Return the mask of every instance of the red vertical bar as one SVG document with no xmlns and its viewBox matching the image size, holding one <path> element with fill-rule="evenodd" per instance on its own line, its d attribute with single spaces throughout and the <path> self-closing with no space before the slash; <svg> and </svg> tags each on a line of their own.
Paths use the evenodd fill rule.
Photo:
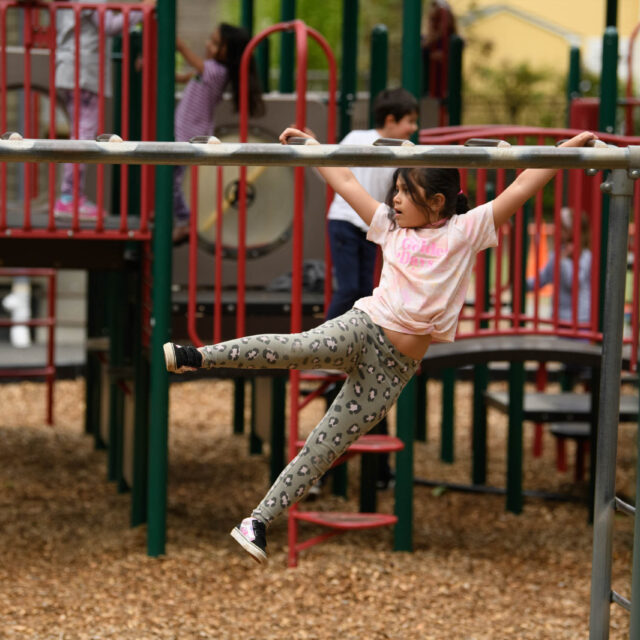
<svg viewBox="0 0 640 640">
<path fill-rule="evenodd" d="M 223 206 L 224 170 L 222 166 L 217 166 L 216 212 L 217 210 L 216 223 L 215 256 L 215 278 L 213 328 L 214 343 L 222 342 L 222 246 L 223 224 Z"/>
<path fill-rule="evenodd" d="M 56 134 L 55 124 L 56 116 L 55 62 L 56 52 L 56 15 L 55 2 L 49 3 L 49 17 L 51 37 L 50 41 L 49 62 L 49 139 L 56 139 Z M 54 231 L 56 226 L 54 214 L 56 181 L 56 166 L 53 162 L 48 164 L 48 200 L 49 204 L 48 217 L 48 223 L 47 227 L 48 231 Z"/>
<path fill-rule="evenodd" d="M 204 345 L 198 336 L 196 322 L 196 306 L 198 274 L 197 263 L 197 230 L 198 208 L 198 166 L 194 164 L 191 168 L 191 204 L 189 247 L 189 268 L 187 320 L 189 337 L 198 348 Z"/>
<path fill-rule="evenodd" d="M 48 373 L 47 376 L 47 424 L 53 425 L 53 412 L 55 372 L 55 337 L 56 315 L 56 274 L 53 270 L 49 275 L 48 300 L 48 323 L 47 362 Z"/>
<path fill-rule="evenodd" d="M 6 73 L 7 69 L 6 58 L 7 37 L 6 32 L 6 16 L 7 6 L 0 3 L 0 69 L 1 73 L 0 96 L 0 121 L 2 132 L 7 131 L 7 82 Z M 0 163 L 0 232 L 5 232 L 7 223 L 7 171 L 6 162 Z"/>
<path fill-rule="evenodd" d="M 122 136 L 124 140 L 129 140 L 130 92 L 130 57 L 129 18 L 129 9 L 123 8 L 124 15 L 122 33 L 123 50 L 122 71 L 122 106 L 121 110 L 122 126 Z M 119 229 L 122 234 L 126 233 L 127 229 L 128 203 L 128 165 L 124 164 L 120 166 L 121 176 L 120 223 Z"/>
<path fill-rule="evenodd" d="M 504 247 L 504 240 L 503 225 L 498 230 L 498 245 L 496 249 L 495 285 L 494 322 L 495 331 L 500 329 L 500 322 L 502 315 L 502 255 Z M 496 195 L 502 192 L 505 187 L 505 172 L 502 168 L 496 171 Z"/>
<path fill-rule="evenodd" d="M 484 307 L 484 293 L 486 284 L 485 273 L 487 255 L 486 251 L 482 251 L 477 256 L 475 267 L 475 289 L 474 312 L 474 333 L 479 334 L 481 327 L 481 320 L 482 314 L 486 311 Z M 475 200 L 476 204 L 486 201 L 486 169 L 478 169 L 476 175 L 476 196 Z"/>
<path fill-rule="evenodd" d="M 31 30 L 32 9 L 28 4 L 24 9 L 23 32 L 24 54 L 24 102 L 23 106 L 24 126 L 24 137 L 30 137 L 31 133 L 31 58 L 32 36 Z M 24 212 L 23 229 L 27 231 L 31 230 L 31 202 L 30 198 L 31 190 L 31 171 L 32 165 L 29 163 L 24 163 L 24 185 L 23 202 Z"/>
<path fill-rule="evenodd" d="M 590 199 L 594 206 L 593 207 L 591 217 L 591 227 L 592 231 L 590 240 L 592 256 L 591 279 L 591 330 L 593 334 L 599 334 L 599 302 L 600 276 L 600 267 L 601 255 L 599 238 L 601 237 L 602 229 L 602 199 L 600 189 L 600 182 L 602 178 L 602 172 L 593 178 L 592 185 L 592 191 Z"/>
<path fill-rule="evenodd" d="M 105 6 L 98 6 L 98 13 L 99 56 L 98 85 L 98 134 L 104 133 L 105 119 L 105 71 L 106 49 L 105 18 Z M 96 232 L 101 233 L 104 229 L 104 165 L 100 163 L 97 167 L 96 203 L 97 209 Z"/>
<path fill-rule="evenodd" d="M 572 261 L 572 281 L 571 328 L 573 335 L 579 334 L 579 320 L 578 316 L 579 298 L 579 262 L 582 246 L 581 222 L 583 209 L 584 178 L 584 174 L 581 170 L 579 173 L 579 185 L 576 196 L 577 196 L 572 212 L 572 240 L 573 244 Z"/>
<path fill-rule="evenodd" d="M 79 126 L 81 95 L 80 92 L 80 60 L 81 50 L 80 46 L 81 10 L 78 6 L 73 6 L 74 16 L 74 98 L 73 113 L 74 111 L 72 137 L 77 140 L 79 136 Z M 79 166 L 76 162 L 73 167 L 73 199 L 72 230 L 76 233 L 79 229 L 79 199 L 82 194 L 79 193 Z"/>
<path fill-rule="evenodd" d="M 142 65 L 142 111 L 145 116 L 142 120 L 142 140 L 152 140 L 150 126 L 151 118 L 147 117 L 151 113 L 152 103 L 151 67 L 154 63 L 151 47 L 152 38 L 151 29 L 152 12 L 146 9 L 143 14 L 142 49 L 143 60 Z M 144 164 L 141 168 L 141 191 L 140 214 L 140 231 L 144 233 L 148 230 L 150 175 L 150 165 Z"/>
<path fill-rule="evenodd" d="M 519 332 L 521 310 L 522 284 L 522 257 L 524 248 L 522 243 L 523 231 L 523 209 L 521 208 L 517 213 L 515 219 L 515 237 L 512 236 L 514 244 L 514 250 L 512 254 L 515 262 L 511 269 L 514 278 L 513 287 L 513 294 L 514 300 L 512 301 L 513 319 L 512 328 L 516 333 Z M 518 175 L 522 172 L 519 169 Z"/>
<path fill-rule="evenodd" d="M 553 301 L 552 320 L 553 332 L 557 333 L 559 326 L 559 318 L 558 314 L 559 308 L 560 280 L 560 263 L 561 245 L 560 240 L 561 218 L 560 209 L 561 211 L 561 199 L 556 198 L 554 204 L 554 254 L 553 277 Z"/>
</svg>

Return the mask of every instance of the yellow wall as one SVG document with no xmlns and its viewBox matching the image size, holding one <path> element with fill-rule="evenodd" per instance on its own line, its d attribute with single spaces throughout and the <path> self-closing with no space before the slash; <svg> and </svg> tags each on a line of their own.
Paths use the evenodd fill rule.
<svg viewBox="0 0 640 640">
<path fill-rule="evenodd" d="M 594 51 L 602 37 L 605 28 L 606 0 L 513 0 L 449 0 L 459 23 L 460 34 L 469 40 L 469 53 L 475 50 L 473 43 L 481 40 L 492 42 L 492 50 L 485 62 L 492 66 L 503 61 L 517 62 L 527 61 L 533 66 L 551 67 L 564 74 L 568 66 L 569 48 L 572 41 L 581 48 L 583 62 L 598 63 Z M 629 35 L 640 19 L 640 9 L 638 0 L 618 0 L 618 25 L 621 55 L 625 53 Z M 469 20 L 474 10 L 498 6 L 507 6 L 539 19 L 547 23 L 547 27 L 534 24 L 526 18 L 505 11 L 482 17 L 474 21 Z M 465 66 L 478 62 L 479 50 L 473 55 L 466 55 Z M 554 27 L 559 29 L 565 33 L 554 33 Z"/>
</svg>

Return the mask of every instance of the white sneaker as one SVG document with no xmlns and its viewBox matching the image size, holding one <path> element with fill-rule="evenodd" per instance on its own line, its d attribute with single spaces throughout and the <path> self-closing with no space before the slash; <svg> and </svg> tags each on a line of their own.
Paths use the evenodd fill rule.
<svg viewBox="0 0 640 640">
<path fill-rule="evenodd" d="M 255 560 L 260 564 L 267 563 L 266 545 L 266 527 L 262 522 L 254 518 L 249 517 L 242 520 L 242 522 L 229 533 L 243 548 Z"/>
</svg>

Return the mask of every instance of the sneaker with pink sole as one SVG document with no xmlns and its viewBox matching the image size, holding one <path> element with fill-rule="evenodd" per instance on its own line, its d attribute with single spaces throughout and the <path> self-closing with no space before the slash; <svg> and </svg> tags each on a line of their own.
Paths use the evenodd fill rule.
<svg viewBox="0 0 640 640">
<path fill-rule="evenodd" d="M 95 221 L 98 217 L 98 206 L 84 196 L 81 196 L 78 203 L 78 214 L 80 220 L 88 220 Z M 57 218 L 71 219 L 73 217 L 74 203 L 72 199 L 68 201 L 60 197 L 56 202 L 54 208 L 54 216 Z"/>
</svg>

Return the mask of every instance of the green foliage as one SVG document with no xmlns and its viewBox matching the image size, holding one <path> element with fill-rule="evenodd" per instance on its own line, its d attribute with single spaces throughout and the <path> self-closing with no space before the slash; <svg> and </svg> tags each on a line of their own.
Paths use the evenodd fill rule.
<svg viewBox="0 0 640 640">
<path fill-rule="evenodd" d="M 358 49 L 358 90 L 367 90 L 370 65 L 370 33 L 376 24 L 385 24 L 389 32 L 389 85 L 399 86 L 401 73 L 402 21 L 402 6 L 395 0 L 378 0 L 374 3 L 361 0 L 359 6 L 357 43 Z M 348 0 L 323 0 L 319 2 L 308 0 L 296 0 L 296 18 L 303 20 L 306 24 L 316 30 L 326 39 L 335 55 L 339 74 L 342 49 L 343 2 Z M 254 3 L 254 33 L 258 33 L 268 27 L 281 21 L 281 0 L 261 0 Z M 320 78 L 312 88 L 326 89 L 327 67 L 325 56 L 319 46 L 314 41 L 310 41 L 308 53 L 308 67 L 310 71 L 310 78 Z M 241 3 L 237 0 L 219 1 L 219 19 L 238 25 L 241 19 Z M 269 40 L 271 73 L 277 76 L 279 68 L 281 36 L 274 34 Z"/>
</svg>

